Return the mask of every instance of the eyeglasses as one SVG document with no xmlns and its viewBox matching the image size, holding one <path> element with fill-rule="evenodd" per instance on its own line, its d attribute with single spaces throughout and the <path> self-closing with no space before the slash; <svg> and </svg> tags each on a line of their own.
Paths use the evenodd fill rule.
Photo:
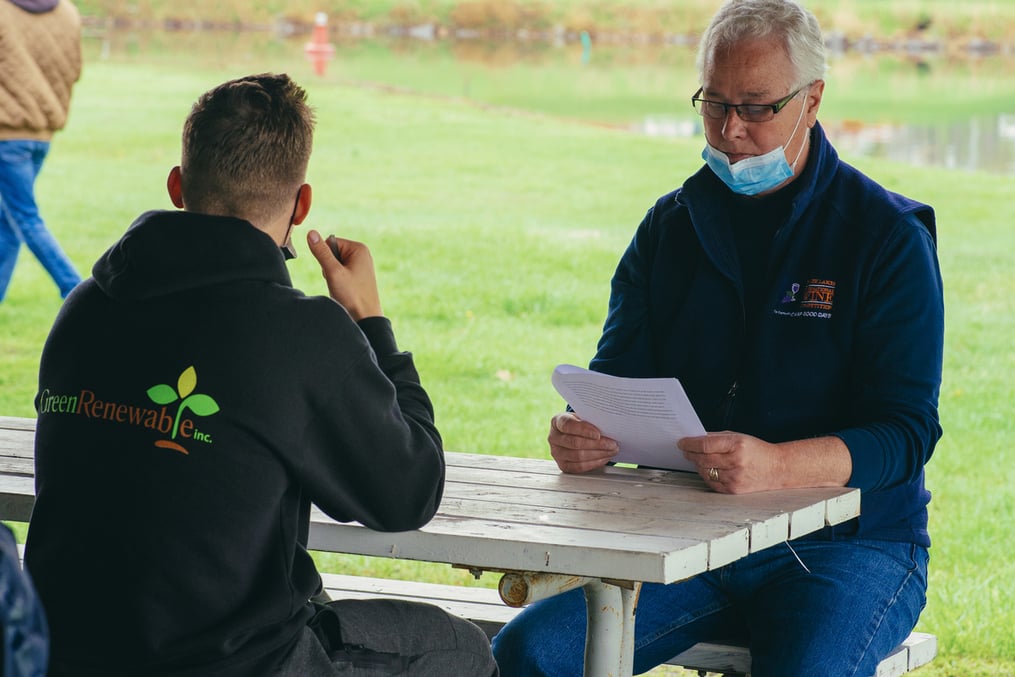
<svg viewBox="0 0 1015 677">
<path fill-rule="evenodd" d="M 740 119 L 749 122 L 765 122 L 770 120 L 800 92 L 810 85 L 802 86 L 774 104 L 732 104 L 699 98 L 703 91 L 701 87 L 691 98 L 692 105 L 697 113 L 702 116 L 713 119 L 723 119 L 727 117 L 729 109 L 734 109 Z"/>
</svg>

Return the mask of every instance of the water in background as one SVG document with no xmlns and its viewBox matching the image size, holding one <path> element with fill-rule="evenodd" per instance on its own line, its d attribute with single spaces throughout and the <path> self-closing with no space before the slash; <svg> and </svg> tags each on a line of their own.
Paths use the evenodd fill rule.
<svg viewBox="0 0 1015 677">
<path fill-rule="evenodd" d="M 914 165 L 1011 175 L 1015 175 L 1015 113 L 983 113 L 959 120 L 919 123 L 830 119 L 823 115 L 819 116 L 825 131 L 840 155 L 890 159 Z M 690 138 L 701 134 L 701 122 L 690 118 L 664 117 L 649 117 L 631 127 L 652 137 Z"/>
<path fill-rule="evenodd" d="M 85 43 L 85 59 L 193 63 L 195 68 L 251 62 L 252 67 L 287 71 L 295 76 L 360 86 L 391 88 L 550 115 L 578 122 L 622 127 L 656 137 L 687 138 L 701 136 L 701 123 L 688 101 L 697 85 L 693 44 L 596 45 L 584 42 L 532 43 L 501 41 L 435 39 L 433 35 L 339 39 L 326 64 L 312 66 L 304 49 L 310 36 L 278 36 L 269 32 L 185 31 L 106 29 L 90 32 Z M 834 54 L 819 119 L 841 155 L 891 159 L 916 165 L 1015 175 L 1015 58 L 1009 55 L 887 54 Z"/>
</svg>

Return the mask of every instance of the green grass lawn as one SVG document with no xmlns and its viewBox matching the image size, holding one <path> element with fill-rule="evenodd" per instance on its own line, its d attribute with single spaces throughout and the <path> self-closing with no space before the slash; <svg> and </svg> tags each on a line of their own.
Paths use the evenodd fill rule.
<svg viewBox="0 0 1015 677">
<path fill-rule="evenodd" d="M 306 226 L 363 240 L 374 252 L 385 311 L 392 317 L 401 346 L 415 354 L 449 450 L 545 458 L 547 419 L 564 405 L 550 385 L 551 367 L 560 362 L 583 364 L 592 356 L 604 316 L 611 272 L 645 210 L 699 165 L 700 140 L 652 140 L 628 132 L 481 107 L 464 102 L 358 87 L 310 76 L 308 68 L 290 71 L 307 86 L 320 123 L 310 173 L 316 201 Z M 1015 512 L 1012 404 L 1015 400 L 1015 278 L 1010 274 L 1015 241 L 1012 178 L 926 169 L 855 159 L 855 163 L 891 188 L 937 207 L 940 253 L 947 294 L 946 366 L 940 405 L 945 434 L 928 468 L 933 539 L 929 603 L 918 629 L 937 634 L 940 658 L 918 674 L 932 676 L 1015 675 L 1015 549 L 1010 532 Z M 251 54 L 239 63 L 195 69 L 171 64 L 90 61 L 75 94 L 70 126 L 57 136 L 36 188 L 45 219 L 83 273 L 144 209 L 171 207 L 164 189 L 167 170 L 178 161 L 180 125 L 196 95 L 227 78 L 271 67 L 263 55 Z M 38 356 L 60 302 L 54 286 L 32 257 L 23 251 L 7 300 L 0 305 L 0 325 L 3 329 L 0 414 L 32 417 Z M 330 569 L 465 583 L 469 574 L 432 565 L 321 555 L 321 565 Z M 297 287 L 323 293 L 323 281 L 305 247 L 290 267 Z M 489 575 L 476 584 L 493 585 Z"/>
</svg>

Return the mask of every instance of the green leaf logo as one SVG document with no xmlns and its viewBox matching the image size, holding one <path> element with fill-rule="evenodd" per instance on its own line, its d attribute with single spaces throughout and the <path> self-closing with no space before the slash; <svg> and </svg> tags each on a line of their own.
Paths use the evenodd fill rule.
<svg viewBox="0 0 1015 677">
<path fill-rule="evenodd" d="M 175 390 L 169 385 L 162 384 L 151 387 L 147 392 L 148 395 L 153 402 L 160 405 L 167 405 L 177 400 L 178 396 Z"/>
<path fill-rule="evenodd" d="M 171 439 L 176 439 L 182 414 L 188 410 L 199 416 L 209 416 L 219 412 L 219 407 L 216 401 L 210 396 L 194 392 L 197 384 L 197 376 L 195 366 L 189 366 L 178 376 L 176 389 L 167 384 L 160 384 L 150 387 L 147 391 L 149 398 L 158 405 L 168 405 L 179 400 L 179 404 L 172 429 Z"/>
</svg>

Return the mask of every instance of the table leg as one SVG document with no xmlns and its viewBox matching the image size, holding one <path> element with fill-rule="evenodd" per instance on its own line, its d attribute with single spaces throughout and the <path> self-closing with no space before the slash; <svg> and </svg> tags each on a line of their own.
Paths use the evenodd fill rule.
<svg viewBox="0 0 1015 677">
<path fill-rule="evenodd" d="M 585 677 L 630 677 L 633 673 L 634 637 L 635 612 L 641 584 L 636 582 L 631 589 L 593 579 L 584 586 L 587 608 L 587 630 L 585 651 L 584 672 Z"/>
<path fill-rule="evenodd" d="M 510 606 L 519 607 L 577 587 L 583 587 L 587 608 L 587 630 L 584 663 L 584 677 L 632 677 L 633 667 L 635 614 L 641 583 L 635 582 L 620 585 L 594 578 L 544 573 L 516 572 L 505 574 L 498 585 L 501 599 Z"/>
</svg>

